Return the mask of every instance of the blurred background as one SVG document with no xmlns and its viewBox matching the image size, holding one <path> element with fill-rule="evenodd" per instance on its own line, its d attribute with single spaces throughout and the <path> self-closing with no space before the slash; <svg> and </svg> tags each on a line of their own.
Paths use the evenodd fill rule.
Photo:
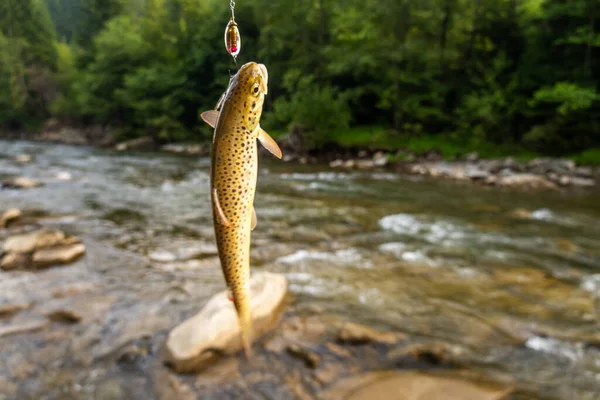
<svg viewBox="0 0 600 400">
<path fill-rule="evenodd" d="M 266 276 L 260 304 L 278 323 L 254 343 L 254 359 L 246 362 L 236 341 L 214 344 L 220 338 L 237 336 L 214 241 L 209 191 L 211 130 L 199 118 L 199 112 L 213 108 L 237 68 L 223 46 L 223 33 L 230 16 L 229 0 L 0 0 L 0 400 L 53 399 L 145 400 L 240 399 L 596 400 L 600 398 L 600 111 L 600 5 L 597 0 L 238 0 L 235 13 L 243 43 L 237 63 L 263 62 L 269 70 L 269 88 L 261 124 L 283 147 L 283 161 L 261 152 L 255 206 L 259 224 L 252 234 L 252 276 Z M 188 320 L 219 292 L 223 301 L 215 311 L 228 323 L 216 327 L 207 319 Z M 287 301 L 275 296 L 276 277 L 287 279 Z M 206 358 L 212 347 L 234 355 Z M 183 328 L 189 341 L 171 335 Z"/>
<path fill-rule="evenodd" d="M 449 157 L 476 149 L 482 155 L 548 154 L 578 156 L 582 162 L 600 161 L 600 103 L 598 88 L 600 84 L 600 7 L 595 0 L 424 0 L 336 0 L 295 1 L 241 0 L 235 8 L 243 42 L 239 62 L 258 61 L 267 65 L 271 79 L 263 126 L 277 134 L 295 127 L 306 135 L 312 147 L 330 142 L 358 146 L 371 144 L 386 148 L 410 147 L 418 150 L 437 146 Z M 110 125 L 120 139 L 150 135 L 162 141 L 206 139 L 211 134 L 199 120 L 198 112 L 213 107 L 236 68 L 231 59 L 223 55 L 223 31 L 230 14 L 228 0 L 4 0 L 0 6 L 0 46 L 2 57 L 0 68 L 0 126 L 35 133 L 49 117 L 65 123 Z"/>
</svg>

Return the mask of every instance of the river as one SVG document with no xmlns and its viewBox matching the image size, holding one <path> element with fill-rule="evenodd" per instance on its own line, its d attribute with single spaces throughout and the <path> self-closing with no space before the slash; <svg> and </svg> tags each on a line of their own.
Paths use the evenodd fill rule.
<svg viewBox="0 0 600 400">
<path fill-rule="evenodd" d="M 600 399 L 600 252 L 600 203 L 598 193 L 583 191 L 515 191 L 481 187 L 384 172 L 339 172 L 323 167 L 285 163 L 261 153 L 255 206 L 259 224 L 253 233 L 252 268 L 286 274 L 297 303 L 319 306 L 324 312 L 384 330 L 397 330 L 419 338 L 464 346 L 469 352 L 470 367 L 510 376 L 517 381 L 516 399 Z M 66 275 L 69 267 L 56 267 L 56 280 L 91 281 L 113 267 L 120 269 L 106 284 L 106 293 L 119 299 L 119 307 L 113 306 L 108 337 L 123 334 L 122 320 L 134 319 L 143 314 L 172 314 L 155 329 L 163 331 L 198 309 L 207 298 L 225 286 L 215 257 L 209 196 L 209 159 L 154 153 L 122 153 L 91 148 L 37 143 L 0 141 L 0 177 L 27 176 L 46 183 L 37 189 L 0 191 L 0 210 L 14 207 L 37 212 L 43 222 L 84 238 L 89 250 L 86 263 L 101 263 L 104 267 L 87 276 L 84 270 L 76 279 Z M 28 280 L 38 280 L 36 288 L 43 287 L 33 272 L 0 273 L 0 296 L 5 301 L 20 298 Z M 46 386 L 35 365 L 20 393 L 38 393 Z M 33 162 L 18 164 L 11 157 L 21 153 L 32 154 Z M 0 348 L 11 358 L 18 352 L 0 337 Z M 525 335 L 523 343 L 516 345 L 506 332 Z M 185 256 L 192 248 L 204 253 L 203 257 Z M 68 398 L 45 389 L 46 398 Z M 10 365 L 0 366 L 0 374 L 11 375 Z M 108 340 L 103 335 L 97 354 Z M 124 262 L 122 253 L 133 261 Z"/>
</svg>

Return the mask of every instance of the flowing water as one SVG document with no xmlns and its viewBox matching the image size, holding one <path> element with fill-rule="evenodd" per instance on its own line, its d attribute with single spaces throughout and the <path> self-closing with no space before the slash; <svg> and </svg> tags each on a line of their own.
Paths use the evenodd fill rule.
<svg viewBox="0 0 600 400">
<path fill-rule="evenodd" d="M 470 367 L 511 375 L 517 381 L 518 399 L 600 399 L 600 260 L 600 193 L 587 191 L 545 192 L 509 191 L 428 180 L 384 172 L 354 172 L 284 163 L 261 153 L 256 205 L 258 225 L 253 234 L 252 268 L 286 274 L 297 302 L 321 306 L 327 313 L 380 328 L 398 330 L 414 336 L 457 345 L 468 350 Z M 90 250 L 86 263 L 102 263 L 109 270 L 112 251 L 123 251 L 142 267 L 127 267 L 127 262 L 119 261 L 118 280 L 110 283 L 113 296 L 119 296 L 120 305 L 110 311 L 115 324 L 148 313 L 149 304 L 156 314 L 170 313 L 171 304 L 163 299 L 188 293 L 188 298 L 161 328 L 179 322 L 224 285 L 215 255 L 209 199 L 209 159 L 149 153 L 120 153 L 83 147 L 0 141 L 0 177 L 25 176 L 44 181 L 44 188 L 0 191 L 0 210 L 11 207 L 40 212 L 43 221 L 84 238 Z M 15 293 L 32 274 L 0 273 L 1 298 L 19 297 Z M 12 157 L 22 152 L 35 156 L 31 163 L 17 164 Z"/>
</svg>

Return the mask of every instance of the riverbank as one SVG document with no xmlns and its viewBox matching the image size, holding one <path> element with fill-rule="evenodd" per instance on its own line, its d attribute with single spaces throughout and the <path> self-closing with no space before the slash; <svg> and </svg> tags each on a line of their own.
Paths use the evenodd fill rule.
<svg viewBox="0 0 600 400">
<path fill-rule="evenodd" d="M 376 170 L 424 176 L 435 179 L 445 179 L 493 187 L 539 189 L 598 188 L 600 180 L 600 151 L 595 149 L 567 158 L 540 157 L 536 154 L 514 149 L 516 156 L 504 156 L 512 150 L 506 146 L 494 149 L 492 145 L 481 146 L 482 154 L 467 146 L 463 151 L 455 144 L 429 138 L 396 139 L 384 141 L 379 134 L 371 138 L 361 130 L 339 136 L 339 144 L 326 146 L 318 150 L 305 150 L 305 144 L 293 135 L 275 134 L 284 152 L 283 161 L 291 163 L 324 165 L 341 170 Z M 208 156 L 210 152 L 210 143 L 178 143 L 160 144 L 151 137 L 141 137 L 124 141 L 117 141 L 109 128 L 97 126 L 82 129 L 62 126 L 51 121 L 46 124 L 42 133 L 33 136 L 30 140 L 77 145 L 87 145 L 113 148 L 119 151 L 159 151 L 182 155 L 197 156 Z M 15 140 L 25 136 L 14 133 L 3 133 L 6 138 Z"/>
</svg>

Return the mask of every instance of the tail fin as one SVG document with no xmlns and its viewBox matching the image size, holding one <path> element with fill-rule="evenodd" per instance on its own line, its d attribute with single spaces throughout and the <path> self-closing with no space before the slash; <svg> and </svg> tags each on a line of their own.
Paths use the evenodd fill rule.
<svg viewBox="0 0 600 400">
<path fill-rule="evenodd" d="M 252 342 L 251 337 L 251 321 L 252 323 L 251 310 L 249 309 L 245 309 L 240 316 L 241 337 L 245 355 L 248 360 L 250 359 L 252 354 L 251 343 Z"/>
<path fill-rule="evenodd" d="M 246 359 L 249 361 L 252 355 L 252 351 L 250 342 L 248 332 L 246 332 L 242 331 L 242 342 Z"/>
</svg>

